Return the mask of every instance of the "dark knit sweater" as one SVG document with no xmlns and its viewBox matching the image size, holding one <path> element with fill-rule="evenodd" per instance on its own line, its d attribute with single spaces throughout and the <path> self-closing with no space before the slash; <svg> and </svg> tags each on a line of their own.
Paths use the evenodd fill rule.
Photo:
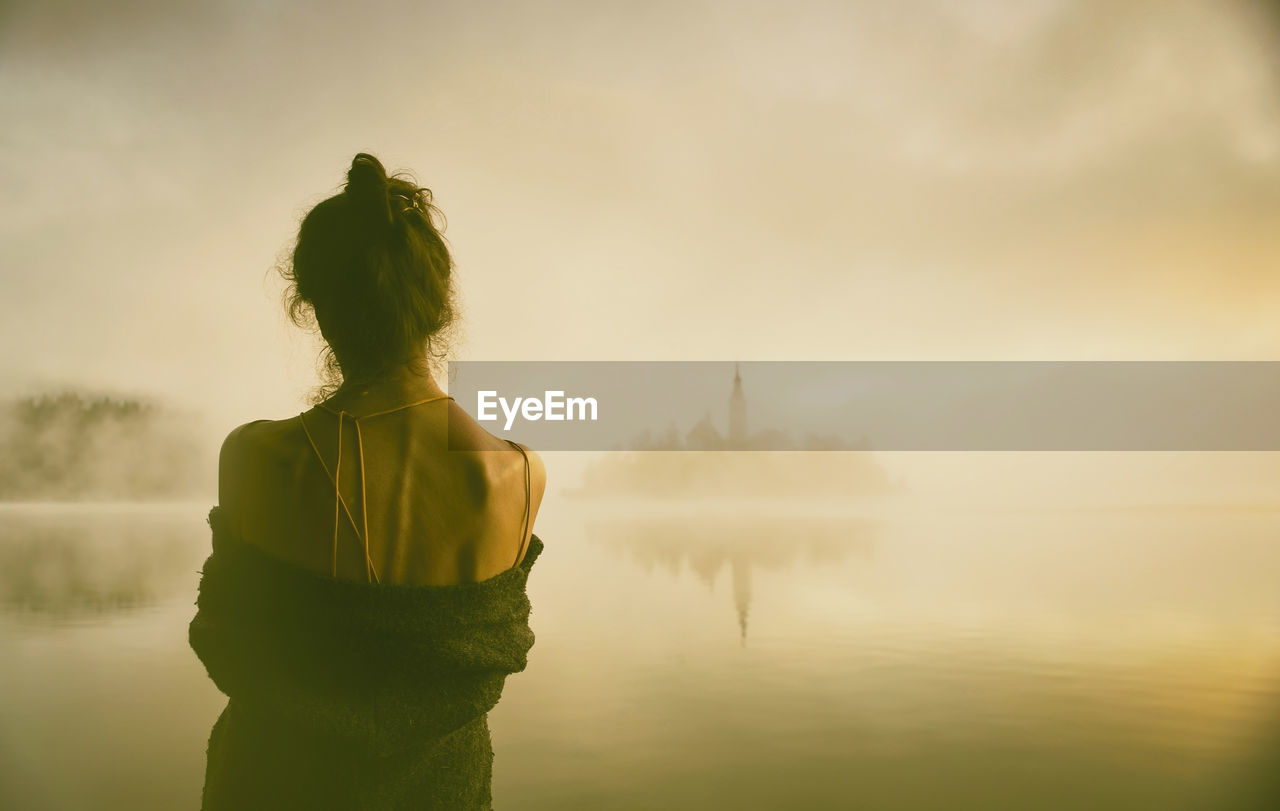
<svg viewBox="0 0 1280 811">
<path fill-rule="evenodd" d="M 450 586 L 411 586 L 372 584 L 327 577 L 288 563 L 234 536 L 219 506 L 209 512 L 214 548 L 203 569 L 188 640 L 217 687 L 231 699 L 209 735 L 203 809 L 464 809 L 490 808 L 491 747 L 486 715 L 499 699 L 507 675 L 524 669 L 534 638 L 528 622 L 531 607 L 525 591 L 528 574 L 544 545 L 535 535 L 520 565 L 483 582 Z"/>
</svg>

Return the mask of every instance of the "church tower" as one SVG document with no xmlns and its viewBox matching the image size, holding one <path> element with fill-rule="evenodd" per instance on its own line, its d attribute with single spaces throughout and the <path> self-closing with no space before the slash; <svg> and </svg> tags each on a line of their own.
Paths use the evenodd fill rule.
<svg viewBox="0 0 1280 811">
<path fill-rule="evenodd" d="M 739 365 L 735 362 L 735 372 L 732 392 L 729 404 L 729 448 L 734 449 L 741 449 L 746 446 L 747 436 L 747 426 L 746 403 L 742 387 Z"/>
</svg>

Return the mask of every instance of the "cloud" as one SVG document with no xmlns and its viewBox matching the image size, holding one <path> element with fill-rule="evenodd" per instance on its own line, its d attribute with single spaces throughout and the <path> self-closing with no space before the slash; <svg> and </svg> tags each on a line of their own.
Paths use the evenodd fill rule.
<svg viewBox="0 0 1280 811">
<path fill-rule="evenodd" d="M 1199 0 L 870 3 L 659 2 L 621 7 L 587 2 L 427 4 L 382 0 L 359 4 L 22 2 L 9 2 L 0 39 L 0 173 L 7 194 L 0 226 L 0 318 L 29 343 L 0 351 L 0 370 L 17 380 L 41 374 L 75 382 L 159 387 L 204 397 L 210 380 L 238 381 L 242 394 L 219 394 L 243 411 L 294 401 L 312 357 L 283 336 L 275 290 L 262 280 L 308 206 L 334 190 L 353 153 L 371 149 L 393 166 L 415 168 L 445 208 L 460 266 L 472 357 L 675 356 L 960 353 L 991 358 L 1016 344 L 1063 358 L 1090 346 L 1134 357 L 1199 350 L 1275 354 L 1266 306 L 1278 283 L 1257 270 L 1276 260 L 1265 223 L 1280 209 L 1280 120 L 1274 28 L 1257 22 L 1273 6 Z"/>
</svg>

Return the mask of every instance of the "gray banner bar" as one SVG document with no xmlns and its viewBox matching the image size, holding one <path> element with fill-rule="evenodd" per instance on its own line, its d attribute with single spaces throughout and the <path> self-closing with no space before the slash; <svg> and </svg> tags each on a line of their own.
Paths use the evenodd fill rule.
<svg viewBox="0 0 1280 811">
<path fill-rule="evenodd" d="M 451 362 L 449 389 L 459 404 L 489 432 L 544 450 L 714 450 L 1263 451 L 1280 450 L 1280 362 L 585 362 L 467 362 Z"/>
</svg>

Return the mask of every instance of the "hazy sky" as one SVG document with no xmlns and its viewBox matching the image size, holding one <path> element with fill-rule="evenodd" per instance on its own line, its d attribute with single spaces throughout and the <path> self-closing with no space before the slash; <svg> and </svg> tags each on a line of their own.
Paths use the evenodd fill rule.
<svg viewBox="0 0 1280 811">
<path fill-rule="evenodd" d="M 466 323 L 455 354 L 466 359 L 1280 359 L 1280 73 L 1275 20 L 1262 5 L 1215 0 L 880 2 L 421 3 L 404 0 L 333 4 L 252 1 L 207 3 L 10 1 L 0 5 L 0 320 L 0 371 L 9 389 L 65 384 L 160 393 L 189 405 L 207 404 L 230 421 L 295 414 L 314 379 L 314 347 L 283 319 L 271 265 L 289 246 L 304 210 L 336 189 L 354 152 L 370 151 L 431 187 L 449 220 Z"/>
</svg>

